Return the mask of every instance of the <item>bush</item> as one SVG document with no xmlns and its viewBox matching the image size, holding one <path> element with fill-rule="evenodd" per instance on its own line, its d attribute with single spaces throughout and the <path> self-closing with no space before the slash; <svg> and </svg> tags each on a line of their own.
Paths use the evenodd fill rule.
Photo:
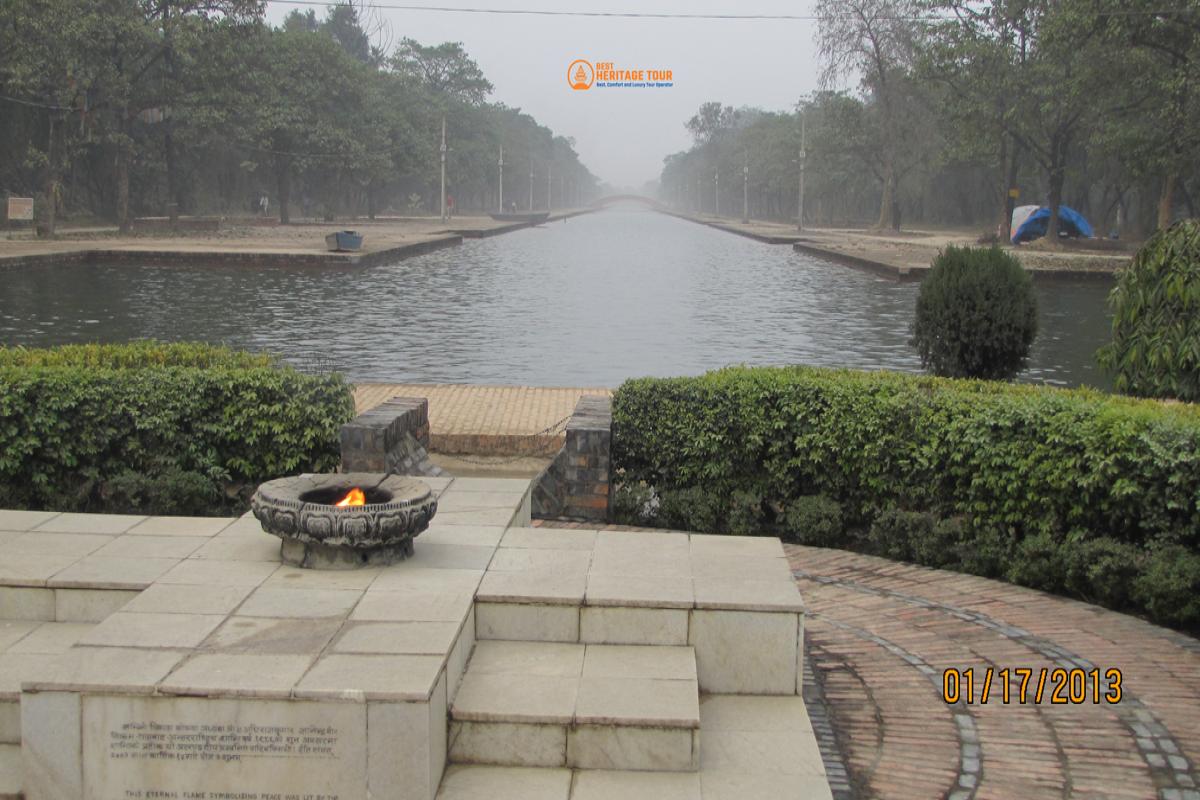
<svg viewBox="0 0 1200 800">
<path fill-rule="evenodd" d="M 1037 331 L 1037 303 L 1030 277 L 1016 258 L 996 248 L 976 249 L 950 246 L 938 254 L 920 288 L 910 342 L 919 352 L 923 366 L 939 376 L 1007 380 L 1015 376 L 1024 366 Z"/>
<path fill-rule="evenodd" d="M 895 374 L 794 368 L 727 368 L 695 378 L 632 380 L 620 387 L 613 400 L 613 464 L 626 481 L 663 498 L 663 508 L 640 523 L 710 532 L 729 529 L 731 509 L 743 506 L 760 532 L 790 535 L 807 544 L 859 546 L 848 534 L 837 537 L 832 523 L 813 524 L 826 500 L 840 507 L 840 531 L 868 530 L 868 547 L 895 557 L 1007 579 L 1112 605 L 1146 609 L 1147 595 L 1131 588 L 1149 549 L 1167 542 L 1195 543 L 1200 534 L 1200 408 L 1077 390 Z M 677 510 L 680 497 L 691 498 L 688 512 Z"/>
<path fill-rule="evenodd" d="M 797 497 L 789 506 L 784 516 L 784 530 L 787 537 L 801 544 L 822 547 L 834 547 L 843 544 L 843 520 L 842 509 L 839 503 L 821 494 Z"/>
<path fill-rule="evenodd" d="M 62 348 L 51 351 L 0 350 L 0 507 L 81 511 L 217 514 L 241 511 L 258 482 L 283 475 L 335 469 L 339 461 L 338 430 L 353 414 L 353 397 L 340 375 L 310 376 L 276 365 L 270 358 L 205 346 L 148 344 Z"/>
<path fill-rule="evenodd" d="M 1060 592 L 1064 586 L 1066 567 L 1060 545 L 1050 534 L 1043 532 L 1027 537 L 1019 542 L 1005 576 L 1009 581 L 1031 588 L 1049 592 Z"/>
<path fill-rule="evenodd" d="M 1172 625 L 1195 628 L 1200 622 L 1200 554 L 1179 545 L 1166 545 L 1155 549 L 1150 553 L 1143 572 L 1136 580 L 1133 588 L 1134 598 L 1139 606 L 1147 610 L 1153 619 Z"/>
<path fill-rule="evenodd" d="M 132 369 L 150 367 L 207 367 L 250 368 L 278 366 L 279 362 L 273 355 L 235 350 L 224 346 L 201 343 L 161 343 L 150 339 L 123 344 L 75 344 L 42 349 L 32 349 L 21 347 L 8 348 L 0 347 L 0 367 L 86 367 L 112 369 Z"/>
<path fill-rule="evenodd" d="M 1095 603 L 1116 609 L 1130 608 L 1133 604 L 1132 594 L 1135 583 L 1142 571 L 1145 555 L 1143 549 L 1106 537 L 1100 537 L 1071 544 L 1065 544 L 1061 548 L 1065 569 L 1064 588 L 1069 593 Z"/>
<path fill-rule="evenodd" d="M 988 578 L 1003 578 L 1008 567 L 1012 560 L 1015 545 L 1011 533 L 999 527 L 971 525 L 965 522 L 961 522 L 956 525 L 959 532 L 957 545 L 954 558 L 946 562 L 941 566 L 951 566 L 962 571 Z M 953 521 L 945 520 L 942 524 L 948 524 Z"/>
<path fill-rule="evenodd" d="M 872 524 L 868 533 L 867 542 L 871 552 L 894 560 L 913 561 L 918 542 L 922 543 L 932 538 L 936 520 L 934 516 L 928 513 L 914 512 L 894 508 L 883 511 Z"/>
<path fill-rule="evenodd" d="M 666 490 L 660 492 L 656 519 L 665 527 L 684 530 L 716 532 L 723 529 L 725 517 L 722 508 L 723 503 L 720 497 L 704 490 L 701 486 Z"/>
<path fill-rule="evenodd" d="M 1109 299 L 1113 315 L 1113 341 L 1097 353 L 1101 366 L 1113 375 L 1115 388 L 1120 392 L 1147 397 L 1176 398 L 1193 402 L 1200 401 L 1200 220 L 1187 220 L 1154 234 L 1134 257 L 1129 267 L 1121 272 Z"/>
</svg>

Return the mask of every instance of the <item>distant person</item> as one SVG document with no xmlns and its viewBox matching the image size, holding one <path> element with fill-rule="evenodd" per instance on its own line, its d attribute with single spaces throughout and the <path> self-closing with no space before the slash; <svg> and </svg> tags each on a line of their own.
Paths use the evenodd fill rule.
<svg viewBox="0 0 1200 800">
<path fill-rule="evenodd" d="M 447 197 L 447 217 L 454 217 L 454 200 L 453 196 L 448 194 Z"/>
<path fill-rule="evenodd" d="M 259 203 L 259 210 L 261 215 L 265 217 L 269 212 L 269 198 L 265 193 L 260 196 Z"/>
</svg>

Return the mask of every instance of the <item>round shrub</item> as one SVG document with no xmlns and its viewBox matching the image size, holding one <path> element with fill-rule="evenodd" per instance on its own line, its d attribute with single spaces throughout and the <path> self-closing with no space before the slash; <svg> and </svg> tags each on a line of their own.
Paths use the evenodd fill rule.
<svg viewBox="0 0 1200 800">
<path fill-rule="evenodd" d="M 1064 581 L 1066 591 L 1085 600 L 1118 610 L 1129 608 L 1131 604 L 1131 591 L 1142 569 L 1143 555 L 1142 548 L 1107 537 L 1097 537 L 1063 545 L 1062 556 L 1065 568 Z"/>
<path fill-rule="evenodd" d="M 869 547 L 874 554 L 896 560 L 915 561 L 918 543 L 924 543 L 934 535 L 936 520 L 932 514 L 891 508 L 880 513 L 871 525 L 867 539 Z"/>
<path fill-rule="evenodd" d="M 1152 551 L 1141 575 L 1134 584 L 1134 593 L 1137 603 L 1148 611 L 1152 619 L 1160 623 L 1194 629 L 1200 625 L 1200 555 L 1181 545 L 1166 545 Z"/>
<path fill-rule="evenodd" d="M 677 489 L 667 489 L 659 491 L 659 504 L 656 516 L 659 524 L 666 528 L 704 533 L 711 533 L 719 530 L 723 522 L 723 506 L 716 494 L 701 487 L 689 487 Z"/>
<path fill-rule="evenodd" d="M 1185 220 L 1152 236 L 1135 256 L 1129 267 L 1121 272 L 1109 299 L 1113 317 L 1113 340 L 1096 354 L 1101 366 L 1113 375 L 1115 388 L 1121 392 L 1145 397 L 1176 398 L 1192 402 L 1200 400 L 1200 220 Z"/>
<path fill-rule="evenodd" d="M 966 572 L 988 578 L 1003 578 L 1006 570 L 1012 559 L 1014 547 L 1014 538 L 1012 534 L 1001 527 L 971 522 L 961 524 L 960 538 L 956 549 L 957 562 L 954 568 Z"/>
<path fill-rule="evenodd" d="M 1014 556 L 1008 567 L 1006 577 L 1010 582 L 1047 592 L 1060 592 L 1064 586 L 1065 568 L 1063 549 L 1051 534 L 1043 532 L 1028 536 L 1021 540 L 1016 548 Z"/>
<path fill-rule="evenodd" d="M 790 505 L 783 516 L 784 529 L 789 538 L 800 544 L 822 547 L 837 547 L 843 545 L 843 517 L 841 505 L 835 501 L 823 495 L 810 495 L 797 497 Z"/>
<path fill-rule="evenodd" d="M 950 246 L 938 254 L 920 288 L 910 344 L 918 350 L 924 367 L 939 376 L 1005 380 L 1013 378 L 1024 366 L 1037 332 L 1037 303 L 1030 277 L 1014 257 L 994 247 L 989 249 L 961 248 Z"/>
</svg>

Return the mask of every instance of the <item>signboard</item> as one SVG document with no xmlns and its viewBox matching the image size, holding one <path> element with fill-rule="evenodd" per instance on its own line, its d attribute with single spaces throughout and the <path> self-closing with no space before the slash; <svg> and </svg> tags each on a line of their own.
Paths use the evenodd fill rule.
<svg viewBox="0 0 1200 800">
<path fill-rule="evenodd" d="M 34 203 L 33 198 L 15 197 L 8 197 L 7 204 L 6 219 L 11 221 L 16 220 L 34 220 Z"/>
</svg>

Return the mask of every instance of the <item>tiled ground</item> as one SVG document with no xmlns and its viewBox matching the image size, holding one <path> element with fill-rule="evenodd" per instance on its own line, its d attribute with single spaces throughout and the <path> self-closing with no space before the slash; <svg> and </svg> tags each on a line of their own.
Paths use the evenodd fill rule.
<svg viewBox="0 0 1200 800">
<path fill-rule="evenodd" d="M 1200 641 L 1120 613 L 994 581 L 833 550 L 786 546 L 805 604 L 808 663 L 824 698 L 819 704 L 805 691 L 818 737 L 822 735 L 822 709 L 828 710 L 826 769 L 836 798 L 1159 798 L 1163 800 L 1200 800 Z M 986 667 L 1121 669 L 1124 694 L 1119 704 L 1017 703 L 1015 688 L 1007 705 L 998 700 L 999 678 L 988 703 L 946 705 L 942 698 L 943 670 L 974 668 L 981 684 Z"/>
<path fill-rule="evenodd" d="M 428 399 L 432 450 L 441 453 L 462 453 L 504 455 L 531 454 L 552 454 L 562 445 L 564 438 L 561 429 L 534 442 L 527 439 L 530 435 L 545 430 L 570 415 L 583 394 L 612 394 L 608 388 L 564 388 L 439 384 L 386 384 L 364 383 L 355 387 L 356 410 L 360 413 L 392 397 L 422 397 Z"/>
</svg>

